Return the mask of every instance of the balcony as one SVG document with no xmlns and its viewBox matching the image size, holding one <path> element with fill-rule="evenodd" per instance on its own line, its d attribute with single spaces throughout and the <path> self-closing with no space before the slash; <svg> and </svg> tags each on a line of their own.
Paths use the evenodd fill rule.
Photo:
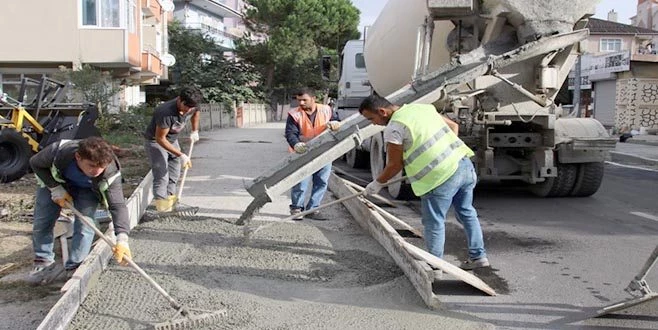
<svg viewBox="0 0 658 330">
<path fill-rule="evenodd" d="M 232 8 L 226 4 L 226 0 L 174 0 L 174 2 L 181 2 L 195 6 L 211 13 L 215 15 L 220 16 L 224 18 L 240 18 L 243 16 L 242 13 Z"/>
<path fill-rule="evenodd" d="M 631 61 L 648 62 L 658 62 L 658 53 L 654 50 L 649 49 L 645 48 L 641 48 L 636 52 L 632 54 L 631 55 Z"/>
</svg>

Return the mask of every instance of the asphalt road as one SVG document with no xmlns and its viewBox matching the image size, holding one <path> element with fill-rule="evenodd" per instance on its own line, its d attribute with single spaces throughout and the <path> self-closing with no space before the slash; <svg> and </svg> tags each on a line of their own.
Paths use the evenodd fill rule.
<svg viewBox="0 0 658 330">
<path fill-rule="evenodd" d="M 446 310 L 479 320 L 492 323 L 501 328 L 529 329 L 534 328 L 567 329 L 658 329 L 658 299 L 604 317 L 592 318 L 600 308 L 631 298 L 624 289 L 643 266 L 658 243 L 658 201 L 657 194 L 658 172 L 607 165 L 603 185 L 595 195 L 585 198 L 537 198 L 522 189 L 482 183 L 476 193 L 475 204 L 479 212 L 492 268 L 475 273 L 500 293 L 498 297 L 487 297 L 462 282 L 449 277 L 434 286 Z M 452 216 L 447 224 L 446 260 L 455 263 L 466 257 L 464 234 Z M 408 208 L 388 209 L 414 226 L 421 227 L 418 217 L 419 201 L 407 202 Z M 649 287 L 658 288 L 658 265 L 647 276 Z"/>
</svg>

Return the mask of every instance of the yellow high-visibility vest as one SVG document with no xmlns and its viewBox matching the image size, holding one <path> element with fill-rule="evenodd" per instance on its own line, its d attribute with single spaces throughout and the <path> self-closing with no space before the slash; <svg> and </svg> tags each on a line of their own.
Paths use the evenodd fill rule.
<svg viewBox="0 0 658 330">
<path fill-rule="evenodd" d="M 403 106 L 393 113 L 391 120 L 402 124 L 407 127 L 413 140 L 412 146 L 407 150 L 403 150 L 404 169 L 411 183 L 412 189 L 415 195 L 422 196 L 447 181 L 457 170 L 459 161 L 465 156 L 472 157 L 474 153 L 448 126 L 434 106 L 426 104 L 409 104 Z"/>
</svg>

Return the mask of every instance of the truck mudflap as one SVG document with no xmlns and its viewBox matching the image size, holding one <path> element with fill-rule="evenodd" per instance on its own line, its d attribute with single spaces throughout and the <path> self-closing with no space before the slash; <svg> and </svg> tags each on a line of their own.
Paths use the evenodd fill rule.
<svg viewBox="0 0 658 330">
<path fill-rule="evenodd" d="M 616 143 L 616 139 L 610 137 L 607 131 L 599 121 L 591 118 L 562 118 L 555 121 L 555 138 L 558 162 L 563 164 L 601 162 L 605 161 L 609 151 L 614 150 Z"/>
</svg>

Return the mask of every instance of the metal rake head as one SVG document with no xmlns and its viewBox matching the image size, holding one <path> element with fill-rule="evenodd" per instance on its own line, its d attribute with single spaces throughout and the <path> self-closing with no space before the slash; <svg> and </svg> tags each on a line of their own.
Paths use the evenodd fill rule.
<svg viewBox="0 0 658 330">
<path fill-rule="evenodd" d="M 221 321 L 227 310 L 212 311 L 214 312 L 205 311 L 201 314 L 196 315 L 188 314 L 188 315 L 178 319 L 173 319 L 165 322 L 153 324 L 155 330 L 171 330 L 194 329 L 211 326 Z M 201 309 L 196 311 L 202 311 Z"/>
</svg>

